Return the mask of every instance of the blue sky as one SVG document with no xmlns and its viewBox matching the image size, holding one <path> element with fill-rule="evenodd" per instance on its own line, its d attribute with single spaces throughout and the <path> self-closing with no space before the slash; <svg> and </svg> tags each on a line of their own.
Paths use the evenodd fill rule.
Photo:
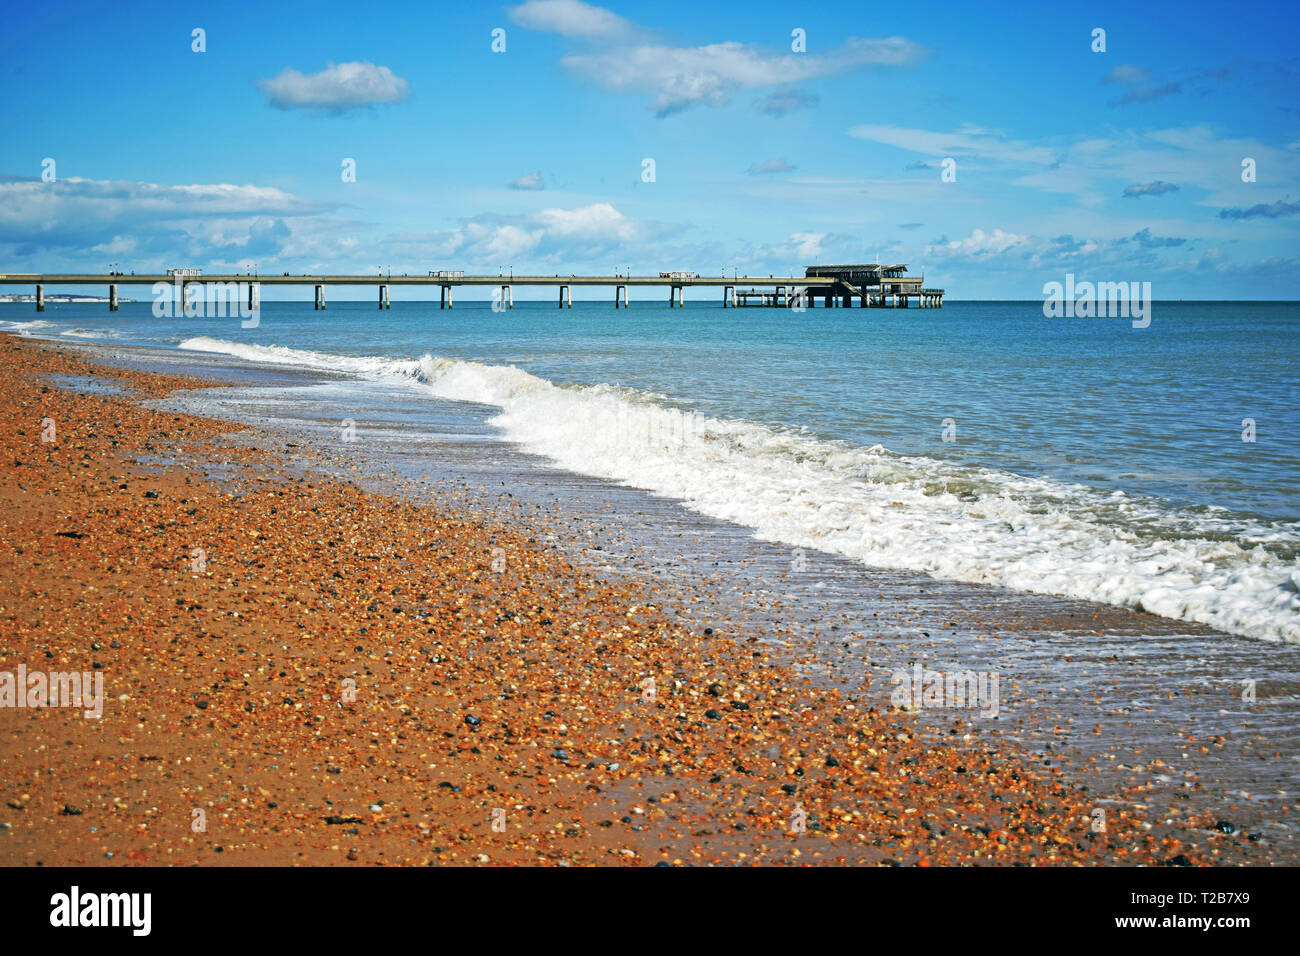
<svg viewBox="0 0 1300 956">
<path fill-rule="evenodd" d="M 6 271 L 105 270 L 110 263 L 142 273 L 185 264 L 209 270 L 373 272 L 381 265 L 416 275 L 432 268 L 545 273 L 686 270 L 778 275 L 817 262 L 902 261 L 956 298 L 1038 298 L 1048 280 L 1151 281 L 1155 298 L 1300 298 L 1300 15 L 1293 4 L 1120 3 L 1079 5 L 918 2 L 880 9 L 859 3 L 581 3 L 576 0 L 532 0 L 523 4 L 351 3 L 216 4 L 48 2 L 12 6 L 0 45 L 6 135 L 0 141 L 0 269 Z M 1093 29 L 1105 29 L 1106 52 L 1093 52 Z M 356 160 L 356 182 L 343 182 L 343 160 Z M 1256 181 L 1242 182 L 1244 158 L 1255 160 Z M 205 30 L 206 52 L 193 52 L 193 29 Z M 944 159 L 955 160 L 955 182 L 941 181 Z M 493 30 L 504 30 L 505 52 L 493 52 Z M 54 182 L 42 180 L 44 159 L 54 159 Z"/>
</svg>

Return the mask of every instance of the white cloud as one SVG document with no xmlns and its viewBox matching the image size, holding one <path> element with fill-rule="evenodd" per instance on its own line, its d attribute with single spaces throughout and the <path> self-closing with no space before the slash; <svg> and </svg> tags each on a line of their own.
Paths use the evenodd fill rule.
<svg viewBox="0 0 1300 956">
<path fill-rule="evenodd" d="M 784 241 L 773 244 L 761 243 L 755 244 L 743 259 L 750 264 L 751 274 L 757 275 L 766 272 L 783 275 L 788 274 L 801 275 L 805 266 L 828 262 L 843 261 L 847 258 L 852 259 L 860 245 L 860 240 L 847 234 L 809 231 L 790 233 Z"/>
<path fill-rule="evenodd" d="M 1100 81 L 1104 84 L 1117 84 L 1127 87 L 1128 92 L 1118 99 L 1111 101 L 1111 105 L 1122 105 L 1138 102 L 1145 102 L 1165 96 L 1177 94 L 1183 91 L 1181 81 L 1170 82 L 1153 88 L 1149 71 L 1144 68 L 1128 65 L 1120 65 L 1115 68 Z"/>
<path fill-rule="evenodd" d="M 925 50 L 902 36 L 882 39 L 849 39 L 842 47 L 824 55 L 802 54 L 771 55 L 755 47 L 732 41 L 691 48 L 676 48 L 653 43 L 599 52 L 567 55 L 561 62 L 567 68 L 616 93 L 654 93 L 651 106 L 660 117 L 698 105 L 723 105 L 738 91 L 785 84 L 877 66 L 902 66 L 921 58 Z"/>
<path fill-rule="evenodd" d="M 510 184 L 510 188 L 518 190 L 540 190 L 545 188 L 541 180 L 541 171 L 538 170 L 521 176 L 515 180 Z"/>
<path fill-rule="evenodd" d="M 1055 162 L 1058 154 L 1055 150 L 1023 141 L 1007 139 L 998 132 L 967 124 L 957 130 L 948 132 L 882 125 L 862 124 L 850 128 L 849 136 L 935 157 L 956 157 L 965 156 L 1038 165 L 1049 165 Z"/>
<path fill-rule="evenodd" d="M 554 208 L 543 210 L 537 214 L 536 220 L 545 233 L 559 237 L 567 237 L 629 240 L 635 238 L 639 228 L 637 223 L 625 216 L 610 204 L 601 202 L 571 210 Z"/>
<path fill-rule="evenodd" d="M 47 184 L 33 177 L 0 177 L 0 259 L 23 271 L 71 269 L 102 269 L 108 261 L 118 261 L 125 270 L 150 271 L 183 264 L 215 269 L 258 261 L 264 271 L 318 269 L 346 272 L 379 261 L 406 264 L 493 270 L 503 265 L 555 264 L 551 271 L 571 271 L 586 264 L 638 260 L 680 227 L 629 217 L 608 202 L 548 208 L 529 215 L 504 216 L 487 212 L 464 220 L 455 228 L 425 233 L 385 233 L 374 224 L 328 216 L 336 204 L 311 201 L 272 187 L 205 184 L 174 186 L 149 183 L 96 181 L 69 177 Z"/>
<path fill-rule="evenodd" d="M 794 258 L 802 261 L 806 264 L 814 264 L 823 254 L 823 242 L 827 239 L 828 233 L 800 233 L 792 233 L 789 238 L 787 244 L 792 250 Z"/>
<path fill-rule="evenodd" d="M 629 218 L 609 203 L 599 202 L 570 209 L 549 208 L 527 216 L 506 217 L 483 215 L 468 219 L 455 229 L 407 240 L 408 257 L 458 262 L 458 266 L 495 268 L 513 263 L 517 271 L 521 262 L 553 262 L 569 269 L 576 263 L 592 260 L 603 261 L 614 255 L 625 258 L 632 247 L 638 256 L 645 252 L 639 245 L 667 233 L 669 227 Z"/>
<path fill-rule="evenodd" d="M 766 115 L 775 116 L 782 116 L 797 110 L 815 107 L 820 101 L 818 96 L 793 89 L 782 89 L 774 91 L 755 103 L 757 111 Z"/>
<path fill-rule="evenodd" d="M 394 74 L 390 68 L 367 62 L 347 62 L 338 64 L 331 63 L 322 72 L 306 75 L 286 66 L 276 77 L 257 81 L 270 104 L 282 109 L 317 109 L 335 113 L 380 104 L 398 103 L 408 98 L 410 93 L 408 81 Z"/>
<path fill-rule="evenodd" d="M 652 94 L 652 108 L 660 117 L 698 105 L 722 105 L 738 92 L 845 73 L 876 66 L 903 66 L 919 60 L 928 51 L 902 36 L 870 39 L 848 38 L 840 48 L 821 54 L 774 53 L 735 41 L 680 48 L 650 39 L 650 32 L 608 10 L 575 0 L 531 0 L 507 10 L 513 21 L 528 28 L 557 33 L 570 38 L 605 41 L 599 49 L 569 54 L 560 61 L 565 68 L 613 92 Z M 790 90 L 779 92 L 756 104 L 761 111 L 776 115 L 816 104 L 816 96 Z"/>
<path fill-rule="evenodd" d="M 783 159 L 771 159 L 765 161 L 753 164 L 748 168 L 748 173 L 753 175 L 779 173 L 793 171 L 796 167 Z"/>
<path fill-rule="evenodd" d="M 529 29 L 558 33 L 565 36 L 588 39 L 595 38 L 607 38 L 627 34 L 634 29 L 631 23 L 608 10 L 575 0 L 529 0 L 518 6 L 507 8 L 507 13 L 514 22 Z"/>
<path fill-rule="evenodd" d="M 1275 186 L 1290 189 L 1300 184 L 1294 159 L 1283 150 L 1247 138 L 1219 138 L 1207 124 L 1164 129 L 1116 132 L 1111 138 L 1084 140 L 1062 149 L 1060 161 L 1052 168 L 1035 171 L 1013 181 L 1014 185 L 1027 186 L 1049 192 L 1073 193 L 1097 204 L 1128 184 L 1155 181 L 1178 183 L 1182 192 L 1199 189 L 1209 194 L 1197 202 L 1215 208 L 1240 205 L 1253 188 L 1240 182 L 1240 158 L 1256 158 L 1260 169 L 1270 168 Z"/>
<path fill-rule="evenodd" d="M 1120 65 L 1115 68 L 1100 81 L 1104 84 L 1121 84 L 1130 86 L 1145 85 L 1149 83 L 1150 75 L 1146 69 L 1130 65 Z"/>
<path fill-rule="evenodd" d="M 265 240 L 281 235 L 281 229 L 272 226 L 283 217 L 309 216 L 324 212 L 330 205 L 300 198 L 273 187 L 224 184 L 168 185 L 126 181 L 101 181 L 72 177 L 49 183 L 26 179 L 0 180 L 0 244 L 11 244 L 22 249 L 84 250 L 100 246 L 121 249 L 130 244 L 140 247 L 177 246 L 195 248 L 207 244 L 228 245 L 231 241 L 248 242 L 258 237 Z"/>
<path fill-rule="evenodd" d="M 938 258 L 953 257 L 975 257 L 1001 254 L 1012 248 L 1023 244 L 1027 237 L 1004 231 L 998 228 L 989 233 L 976 227 L 969 236 L 963 239 L 926 246 L 925 256 Z"/>
</svg>

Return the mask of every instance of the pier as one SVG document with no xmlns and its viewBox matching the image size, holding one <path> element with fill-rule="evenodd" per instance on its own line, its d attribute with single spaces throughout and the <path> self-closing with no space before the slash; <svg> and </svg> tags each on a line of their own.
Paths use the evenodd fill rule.
<svg viewBox="0 0 1300 956">
<path fill-rule="evenodd" d="M 161 284 L 178 289 L 180 302 L 186 302 L 189 286 L 217 286 L 223 294 L 242 294 L 246 288 L 250 308 L 258 307 L 261 286 L 313 287 L 315 309 L 325 310 L 327 286 L 376 286 L 378 309 L 390 309 L 391 287 L 438 287 L 440 309 L 453 309 L 453 290 L 458 287 L 484 287 L 493 289 L 493 307 L 504 311 L 514 308 L 514 287 L 542 286 L 558 289 L 558 308 L 571 308 L 574 287 L 603 287 L 612 289 L 614 308 L 627 308 L 637 293 L 666 289 L 669 307 L 685 307 L 686 290 L 719 293 L 723 308 L 767 307 L 800 310 L 816 307 L 819 299 L 823 307 L 898 308 L 942 308 L 944 289 L 925 288 L 923 277 L 908 277 L 906 265 L 810 265 L 803 276 L 703 276 L 687 272 L 660 273 L 656 276 L 607 275 L 492 275 L 476 276 L 453 270 L 430 271 L 427 275 L 203 275 L 201 269 L 173 269 L 164 274 L 46 274 L 0 273 L 0 286 L 34 286 L 36 311 L 44 312 L 46 286 L 108 286 L 110 311 L 118 311 L 118 286 L 152 286 Z"/>
</svg>

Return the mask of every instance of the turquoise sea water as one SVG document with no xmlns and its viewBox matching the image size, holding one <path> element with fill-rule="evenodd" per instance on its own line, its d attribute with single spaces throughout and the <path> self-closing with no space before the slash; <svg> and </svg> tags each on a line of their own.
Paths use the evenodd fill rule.
<svg viewBox="0 0 1300 956">
<path fill-rule="evenodd" d="M 494 312 L 486 302 L 459 302 L 454 310 L 400 300 L 381 313 L 372 302 L 333 302 L 321 313 L 308 303 L 264 303 L 257 328 L 243 329 L 238 318 L 155 319 L 149 302 L 126 304 L 114 315 L 102 304 L 0 305 L 0 327 L 46 337 L 187 348 L 269 362 L 345 370 L 354 377 L 358 407 L 379 399 L 366 383 L 399 381 L 429 401 L 471 401 L 495 407 L 500 435 L 571 470 L 649 488 L 706 514 L 738 522 L 769 539 L 831 551 L 870 564 L 1134 606 L 1252 636 L 1300 641 L 1300 303 L 1155 303 L 1148 328 L 1135 329 L 1127 319 L 1046 319 L 1040 302 L 948 302 L 942 310 L 737 309 L 702 301 L 672 311 L 658 301 L 616 311 L 610 302 L 578 302 L 563 311 L 552 302 L 518 302 L 512 311 Z"/>
</svg>

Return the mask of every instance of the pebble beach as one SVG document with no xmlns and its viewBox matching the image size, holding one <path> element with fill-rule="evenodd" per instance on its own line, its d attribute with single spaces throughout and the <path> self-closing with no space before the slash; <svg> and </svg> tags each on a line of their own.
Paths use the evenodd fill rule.
<svg viewBox="0 0 1300 956">
<path fill-rule="evenodd" d="M 504 522 L 448 496 L 384 494 L 300 465 L 303 452 L 230 440 L 241 425 L 147 408 L 140 402 L 212 383 L 97 364 L 57 345 L 5 336 L 0 342 L 0 374 L 5 400 L 0 670 L 102 672 L 106 699 L 99 719 L 67 707 L 0 708 L 0 863 L 8 865 L 812 865 L 1214 865 L 1273 862 L 1268 848 L 1215 829 L 1214 819 L 1154 820 L 1137 793 L 1096 793 L 1067 772 L 957 716 L 927 731 L 868 688 L 827 687 L 799 666 L 800 651 L 736 625 L 685 627 L 632 580 L 599 578 L 544 540 L 545 515 Z M 1110 808 L 1100 829 L 1094 811 L 1103 797 Z"/>
</svg>

